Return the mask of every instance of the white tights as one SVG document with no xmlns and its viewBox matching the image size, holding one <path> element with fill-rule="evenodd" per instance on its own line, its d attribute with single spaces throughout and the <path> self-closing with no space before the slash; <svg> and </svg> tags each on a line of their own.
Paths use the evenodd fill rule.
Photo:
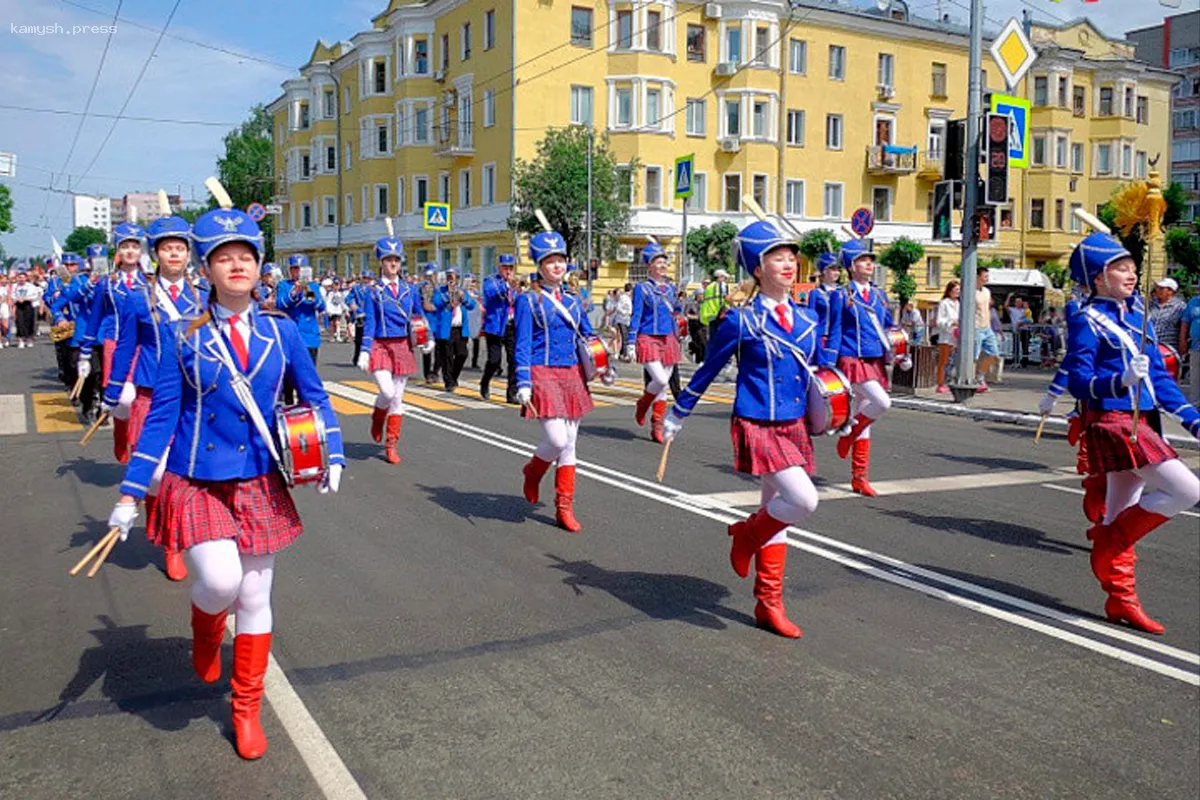
<svg viewBox="0 0 1200 800">
<path fill-rule="evenodd" d="M 1135 504 L 1139 504 L 1148 511 L 1168 517 L 1172 517 L 1200 502 L 1200 480 L 1178 458 L 1138 469 L 1107 473 L 1106 513 L 1103 522 L 1108 525 L 1125 509 Z"/>
<path fill-rule="evenodd" d="M 272 615 L 270 597 L 275 555 L 240 554 L 236 542 L 231 539 L 204 542 L 187 550 L 195 580 L 190 591 L 192 602 L 205 613 L 216 614 L 231 607 L 235 614 L 236 634 L 264 634 L 272 631 Z"/>
<path fill-rule="evenodd" d="M 126 381 L 123 385 L 119 398 L 118 403 L 112 412 L 112 417 L 121 420 L 129 420 L 131 413 L 131 407 L 136 397 L 136 387 L 134 383 Z"/>
<path fill-rule="evenodd" d="M 853 384 L 852 418 L 861 414 L 873 420 L 879 420 L 891 407 L 890 397 L 887 392 L 878 381 L 871 380 L 866 382 Z M 864 429 L 859 439 L 870 439 L 871 425 Z"/>
<path fill-rule="evenodd" d="M 407 381 L 407 376 L 394 376 L 389 370 L 377 370 L 372 373 L 375 379 L 379 389 L 375 404 L 377 408 L 389 408 L 389 415 L 404 415 L 403 397 Z"/>
<path fill-rule="evenodd" d="M 655 395 L 655 400 L 660 402 L 666 401 L 671 371 L 664 366 L 661 361 L 652 361 L 642 364 L 651 377 L 646 388 L 646 392 Z"/>
<path fill-rule="evenodd" d="M 576 443 L 580 420 L 557 417 L 539 420 L 544 434 L 535 452 L 536 457 L 548 462 L 556 461 L 559 467 L 570 466 L 576 464 Z"/>
<path fill-rule="evenodd" d="M 771 517 L 790 524 L 797 524 L 815 511 L 818 504 L 818 495 L 816 489 L 808 475 L 802 467 L 790 467 L 775 473 L 769 473 L 762 476 L 761 506 L 765 508 Z M 763 546 L 786 542 L 786 531 L 780 531 Z"/>
</svg>

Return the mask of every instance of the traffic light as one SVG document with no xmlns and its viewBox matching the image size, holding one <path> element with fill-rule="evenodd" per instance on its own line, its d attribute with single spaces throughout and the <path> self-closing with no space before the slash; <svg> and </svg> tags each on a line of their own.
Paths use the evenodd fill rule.
<svg viewBox="0 0 1200 800">
<path fill-rule="evenodd" d="M 953 189 L 954 182 L 949 180 L 936 182 L 934 191 L 932 239 L 936 241 L 949 241 L 953 239 L 952 209 Z"/>
<path fill-rule="evenodd" d="M 965 149 L 966 145 L 966 119 L 962 120 L 948 120 L 946 128 L 945 158 L 943 176 L 944 180 L 963 180 L 964 176 Z"/>
<path fill-rule="evenodd" d="M 1008 202 L 1008 173 L 1009 137 L 1011 118 L 1008 114 L 991 113 L 986 115 L 986 183 L 984 197 L 984 202 L 990 206 L 1003 205 Z"/>
<path fill-rule="evenodd" d="M 976 232 L 979 242 L 987 242 L 996 240 L 997 236 L 997 210 L 995 206 L 985 205 L 981 205 L 978 209 L 978 227 Z"/>
</svg>

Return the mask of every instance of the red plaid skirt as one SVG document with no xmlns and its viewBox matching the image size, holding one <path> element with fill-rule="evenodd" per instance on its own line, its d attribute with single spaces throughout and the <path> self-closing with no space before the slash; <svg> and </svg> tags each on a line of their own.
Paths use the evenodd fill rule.
<svg viewBox="0 0 1200 800">
<path fill-rule="evenodd" d="M 681 350 L 678 338 L 674 334 L 662 335 L 651 335 L 642 333 L 638 335 L 636 342 L 636 358 L 639 363 L 660 362 L 667 368 L 681 362 Z"/>
<path fill-rule="evenodd" d="M 777 472 L 790 467 L 801 466 L 810 476 L 816 473 L 816 464 L 811 439 L 805 419 L 772 422 L 748 419 L 732 416 L 730 429 L 733 446 L 733 464 L 735 471 L 757 476 Z"/>
<path fill-rule="evenodd" d="M 194 480 L 168 471 L 164 475 L 159 491 L 155 526 L 147 533 L 150 541 L 169 550 L 184 550 L 207 541 L 235 539 L 240 553 L 262 555 L 278 552 L 288 546 L 302 534 L 302 524 L 282 475 L 273 469 L 267 474 L 243 480 L 217 481 Z"/>
<path fill-rule="evenodd" d="M 140 386 L 136 387 L 136 395 L 131 407 L 127 433 L 130 452 L 136 450 L 137 443 L 145 424 L 152 400 L 152 389 Z"/>
<path fill-rule="evenodd" d="M 849 380 L 853 384 L 875 381 L 879 382 L 886 391 L 890 388 L 883 357 L 871 358 L 861 358 L 849 356 L 842 356 L 838 358 L 837 367 Z"/>
<path fill-rule="evenodd" d="M 369 371 L 388 370 L 395 376 L 407 376 L 415 373 L 417 369 L 410 342 L 407 337 L 397 337 L 375 339 L 370 352 Z"/>
<path fill-rule="evenodd" d="M 578 366 L 558 367 L 536 365 L 531 367 L 532 393 L 531 403 L 539 418 L 556 418 L 579 419 L 593 410 L 594 406 L 591 396 Z M 521 415 L 529 416 L 524 408 Z"/>
<path fill-rule="evenodd" d="M 102 363 L 101 388 L 106 387 L 109 381 L 116 344 L 116 340 L 107 339 L 102 342 Z"/>
<path fill-rule="evenodd" d="M 1179 454 L 1151 427 L 1145 414 L 1139 416 L 1137 443 L 1131 443 L 1129 438 L 1133 429 L 1131 413 L 1120 411 L 1088 412 L 1081 443 L 1086 447 L 1089 474 L 1097 475 L 1130 470 L 1175 459 Z"/>
</svg>

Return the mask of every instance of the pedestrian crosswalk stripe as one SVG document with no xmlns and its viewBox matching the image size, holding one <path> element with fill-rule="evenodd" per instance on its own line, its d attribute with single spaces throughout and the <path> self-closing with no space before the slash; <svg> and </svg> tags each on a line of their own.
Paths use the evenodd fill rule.
<svg viewBox="0 0 1200 800">
<path fill-rule="evenodd" d="M 23 434 L 27 432 L 27 427 L 25 411 L 25 397 L 22 393 L 17 395 L 0 395 L 0 435 L 12 435 Z"/>
<path fill-rule="evenodd" d="M 50 393 L 32 393 L 31 397 L 33 404 L 35 424 L 38 433 L 57 433 L 77 431 L 83 428 L 74 409 L 64 393 L 60 392 Z"/>
<path fill-rule="evenodd" d="M 721 404 L 733 404 L 733 397 L 722 394 L 716 394 L 710 391 L 705 393 L 702 397 L 702 401 L 706 401 Z M 614 386 L 633 390 L 639 394 L 644 390 L 643 385 L 631 381 L 621 380 L 617 380 Z"/>
<path fill-rule="evenodd" d="M 340 415 L 363 415 L 371 413 L 371 406 L 350 400 L 335 395 L 330 397 L 331 404 L 335 412 Z"/>
<path fill-rule="evenodd" d="M 461 406 L 456 405 L 429 397 L 412 391 L 411 387 L 405 393 L 404 402 L 423 409 L 434 411 L 447 411 L 460 410 Z M 369 402 L 373 405 L 375 395 L 377 391 L 377 387 L 375 383 L 368 381 L 346 381 L 345 385 L 370 393 L 370 398 Z"/>
</svg>

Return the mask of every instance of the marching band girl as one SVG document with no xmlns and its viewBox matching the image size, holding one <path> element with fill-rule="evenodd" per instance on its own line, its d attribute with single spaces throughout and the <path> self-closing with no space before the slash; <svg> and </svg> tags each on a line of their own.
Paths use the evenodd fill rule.
<svg viewBox="0 0 1200 800">
<path fill-rule="evenodd" d="M 116 249 L 116 271 L 101 278 L 96 287 L 85 335 L 78 357 L 78 372 L 86 377 L 91 374 L 91 351 L 97 341 L 102 342 L 102 370 L 101 385 L 107 386 L 113 378 L 113 356 L 120 333 L 119 326 L 122 309 L 133 295 L 143 293 L 146 282 L 141 266 L 142 244 L 146 234 L 140 226 L 130 222 L 118 224 L 113 231 L 113 243 Z M 136 390 L 127 373 L 114 376 L 122 388 L 112 410 L 114 455 L 121 464 L 128 463 L 128 421 Z"/>
<path fill-rule="evenodd" d="M 245 759 L 260 758 L 268 745 L 258 718 L 271 643 L 272 617 L 270 597 L 275 555 L 299 537 L 303 528 L 283 477 L 274 462 L 276 446 L 264 418 L 273 420 L 284 377 L 292 378 L 302 398 L 320 411 L 328 436 L 329 468 L 318 491 L 337 492 L 343 461 L 341 432 L 327 395 L 295 323 L 280 314 L 260 310 L 251 299 L 263 253 L 262 231 L 243 211 L 226 207 L 205 213 L 194 223 L 193 240 L 212 287 L 207 313 L 176 326 L 174 347 L 164 351 L 146 425 L 121 485 L 121 496 L 109 520 L 124 540 L 137 515 L 137 500 L 145 496 L 158 465 L 166 459 L 153 538 L 166 547 L 187 551 L 195 579 L 192 588 L 193 667 L 201 681 L 212 683 L 220 678 L 220 649 L 230 608 L 236 616 L 232 683 L 232 717 L 236 751 Z"/>
<path fill-rule="evenodd" d="M 826 250 L 817 257 L 816 264 L 820 283 L 808 294 L 807 305 L 816 315 L 819 321 L 820 347 L 832 349 L 831 358 L 836 361 L 839 346 L 840 324 L 834 325 L 841 322 L 831 311 L 833 300 L 839 289 L 840 267 L 837 254 Z"/>
<path fill-rule="evenodd" d="M 186 269 L 190 255 L 190 224 L 179 216 L 156 218 L 149 226 L 147 231 L 158 269 L 141 291 L 132 295 L 121 311 L 118 338 L 112 361 L 112 375 L 131 375 L 135 390 L 128 423 L 128 449 L 135 450 L 143 429 L 159 374 L 159 365 L 165 349 L 174 348 L 173 323 L 200 316 L 206 301 L 186 280 Z M 163 466 L 162 462 L 145 496 L 146 521 L 147 531 L 153 531 L 156 523 L 157 492 Z M 171 581 L 182 581 L 188 574 L 181 552 L 168 546 L 166 550 L 166 574 Z M 111 379 L 103 392 L 102 410 L 112 413 L 124 389 L 124 381 Z"/>
<path fill-rule="evenodd" d="M 579 338 L 592 336 L 592 329 L 579 298 L 561 290 L 567 270 L 566 242 L 558 232 L 548 231 L 533 235 L 529 247 L 530 256 L 538 268 L 539 283 L 518 298 L 516 309 L 517 400 L 524 407 L 523 414 L 538 419 L 542 427 L 542 439 L 530 461 L 524 466 L 524 495 L 530 503 L 538 503 L 540 482 L 552 463 L 556 462 L 556 519 L 559 526 L 570 532 L 580 532 L 581 526 L 573 512 L 576 471 L 576 442 L 580 420 L 594 407 L 579 364 L 577 346 Z"/>
<path fill-rule="evenodd" d="M 381 268 L 381 282 L 376 286 L 368 287 L 361 294 L 365 308 L 362 347 L 357 363 L 358 367 L 373 376 L 379 388 L 372 417 L 371 436 L 378 444 L 383 438 L 386 424 L 385 457 L 389 464 L 401 463 L 398 448 L 404 414 L 403 397 L 409 375 L 417 371 L 410 338 L 410 322 L 415 318 L 425 318 L 420 296 L 416 288 L 400 278 L 403 248 L 401 240 L 392 235 L 377 240 L 375 254 Z M 425 353 L 433 349 L 432 336 L 425 348 Z"/>
<path fill-rule="evenodd" d="M 644 426 L 646 413 L 653 407 L 652 422 L 652 439 L 659 443 L 664 443 L 663 422 L 666 412 L 666 400 L 672 369 L 681 359 L 681 350 L 677 334 L 678 324 L 676 317 L 682 310 L 674 284 L 667 277 L 669 265 L 665 250 L 657 242 L 652 242 L 642 249 L 641 260 L 647 267 L 649 277 L 634 288 L 632 302 L 632 313 L 629 329 L 630 340 L 626 352 L 627 357 L 637 359 L 651 377 L 635 409 L 635 420 L 639 426 Z"/>
<path fill-rule="evenodd" d="M 706 389 L 730 359 L 738 356 L 737 389 L 731 422 L 735 471 L 762 477 L 762 506 L 746 520 L 728 526 L 732 542 L 729 560 L 739 577 L 747 577 L 753 559 L 755 566 L 755 619 L 759 626 L 788 638 L 799 638 L 803 632 L 786 617 L 782 596 L 787 549 L 785 529 L 809 516 L 817 508 L 818 496 L 810 477 L 816 467 L 806 419 L 809 367 L 833 365 L 833 352 L 820 346 L 820 321 L 815 313 L 792 303 L 789 294 L 797 273 L 798 243 L 783 236 L 772 223 L 760 220 L 742 229 L 734 243 L 737 260 L 755 279 L 757 295 L 726 313 L 709 344 L 705 359 L 663 422 L 667 439 L 674 438 Z"/>
<path fill-rule="evenodd" d="M 831 306 L 838 357 L 837 366 L 853 384 L 854 417 L 850 431 L 839 438 L 837 449 L 839 456 L 845 460 L 853 451 L 851 491 L 870 497 L 877 496 L 868 479 L 870 456 L 870 426 L 890 409 L 885 358 L 891 349 L 885 332 L 894 325 L 886 294 L 871 282 L 875 267 L 873 255 L 859 240 L 851 240 L 843 245 L 840 251 L 841 264 L 849 274 L 851 282 L 839 291 Z M 907 355 L 901 369 L 912 368 Z"/>
<path fill-rule="evenodd" d="M 1175 416 L 1193 436 L 1200 438 L 1200 412 L 1188 403 L 1165 367 L 1151 327 L 1144 349 L 1139 345 L 1144 309 L 1136 295 L 1137 265 L 1118 239 L 1106 233 L 1094 233 L 1085 238 L 1070 256 L 1071 277 L 1094 291 L 1089 301 L 1068 318 L 1068 351 L 1064 364 L 1069 390 L 1083 405 L 1082 437 L 1086 443 L 1089 474 L 1106 477 L 1106 506 L 1103 519 L 1089 530 L 1092 570 L 1108 597 L 1104 611 L 1111 622 L 1125 622 L 1138 630 L 1161 635 L 1165 627 L 1145 613 L 1135 590 L 1136 543 L 1172 517 L 1200 501 L 1200 480 L 1184 465 L 1161 435 L 1160 410 Z M 1135 441 L 1133 409 L 1139 409 Z"/>
</svg>

